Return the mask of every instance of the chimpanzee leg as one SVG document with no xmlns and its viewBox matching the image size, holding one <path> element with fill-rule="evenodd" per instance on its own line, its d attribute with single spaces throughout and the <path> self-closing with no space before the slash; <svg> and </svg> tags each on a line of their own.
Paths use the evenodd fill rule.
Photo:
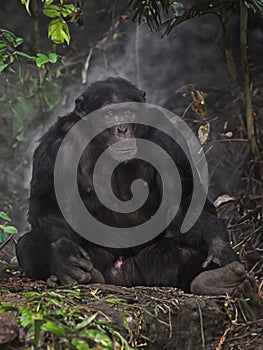
<svg viewBox="0 0 263 350">
<path fill-rule="evenodd" d="M 52 276 L 52 281 L 56 281 L 60 284 L 71 284 L 77 282 L 82 284 L 96 282 L 104 283 L 104 279 L 102 275 L 93 265 L 90 257 L 87 251 L 82 247 L 80 239 L 77 243 L 74 239 L 74 236 L 68 233 L 68 237 L 64 236 L 55 238 L 56 240 L 51 241 L 50 237 L 54 237 L 50 232 L 44 235 L 37 231 L 31 231 L 19 239 L 17 246 L 17 250 L 18 262 L 26 274 L 30 277 L 36 279 L 41 279 L 45 280 Z"/>
<path fill-rule="evenodd" d="M 19 239 L 17 244 L 16 249 L 18 261 L 23 270 L 30 278 L 46 280 L 50 274 L 48 259 L 48 254 L 47 250 L 48 246 L 47 239 L 45 235 L 38 232 L 30 231 L 23 236 Z"/>
<path fill-rule="evenodd" d="M 194 250 L 192 248 L 179 246 L 173 239 L 163 238 L 152 245 L 148 246 L 135 257 L 135 261 L 143 280 L 145 280 L 145 284 L 149 286 L 174 286 L 182 289 L 185 291 L 189 292 L 191 281 L 203 270 L 202 263 L 205 257 L 205 252 Z"/>
<path fill-rule="evenodd" d="M 226 293 L 230 294 L 239 289 L 243 292 L 247 289 L 247 285 L 252 286 L 248 278 L 243 265 L 239 262 L 235 261 L 220 268 L 215 264 L 211 264 L 205 268 L 202 265 L 207 252 L 195 250 L 186 246 L 179 245 L 173 239 L 163 238 L 158 241 L 146 247 L 135 255 L 122 260 L 118 259 L 115 263 L 114 268 L 111 268 L 111 283 L 121 284 L 131 286 L 136 285 L 159 286 L 172 286 L 177 287 L 187 292 L 192 292 L 198 294 L 206 294 L 217 295 Z"/>
<path fill-rule="evenodd" d="M 202 270 L 202 263 L 205 257 L 205 253 L 201 253 L 192 249 L 187 247 L 183 248 L 179 247 L 177 243 L 172 239 L 167 238 L 163 238 L 149 245 L 144 248 L 136 254 L 129 257 L 116 259 L 115 264 L 111 266 L 106 270 L 104 276 L 107 283 L 119 284 L 129 286 L 139 285 L 156 286 L 175 286 L 189 292 L 191 282 Z"/>
</svg>

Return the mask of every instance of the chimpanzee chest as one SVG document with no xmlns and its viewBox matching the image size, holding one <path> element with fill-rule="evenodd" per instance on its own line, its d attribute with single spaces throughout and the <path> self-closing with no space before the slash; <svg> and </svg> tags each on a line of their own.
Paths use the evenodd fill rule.
<svg viewBox="0 0 263 350">
<path fill-rule="evenodd" d="M 130 227 L 137 226 L 149 220 L 156 212 L 160 204 L 161 200 L 159 193 L 153 184 L 149 186 L 149 193 L 147 198 L 143 205 L 135 210 L 127 213 L 120 212 L 121 203 L 122 201 L 124 203 L 132 197 L 128 191 L 119 192 L 116 197 L 121 201 L 120 203 L 108 202 L 111 205 L 108 207 L 101 203 L 99 199 L 95 193 L 89 194 L 89 197 L 93 196 L 92 200 L 93 206 L 91 207 L 88 205 L 91 201 L 89 200 L 87 204 L 87 208 L 94 217 L 101 222 L 107 225 L 114 227 Z M 104 201 L 107 204 L 107 196 L 104 196 Z"/>
</svg>

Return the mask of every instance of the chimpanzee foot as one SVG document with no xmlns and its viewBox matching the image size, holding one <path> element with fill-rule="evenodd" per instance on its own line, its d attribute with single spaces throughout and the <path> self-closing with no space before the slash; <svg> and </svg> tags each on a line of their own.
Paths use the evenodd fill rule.
<svg viewBox="0 0 263 350">
<path fill-rule="evenodd" d="M 249 290 L 253 291 L 253 283 L 251 279 L 247 276 L 244 265 L 239 262 L 235 261 L 220 268 L 201 272 L 192 282 L 190 287 L 192 294 L 207 295 L 221 295 L 227 293 L 231 295 L 236 296 L 243 294 L 244 292 L 247 294 Z"/>
</svg>

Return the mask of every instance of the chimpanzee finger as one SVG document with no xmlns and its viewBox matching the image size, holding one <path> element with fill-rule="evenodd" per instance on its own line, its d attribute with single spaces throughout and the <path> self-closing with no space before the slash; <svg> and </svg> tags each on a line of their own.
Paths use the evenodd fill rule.
<svg viewBox="0 0 263 350">
<path fill-rule="evenodd" d="M 103 275 L 98 270 L 94 268 L 91 272 L 91 281 L 89 282 L 94 283 L 105 283 L 105 281 Z"/>
<path fill-rule="evenodd" d="M 91 260 L 89 255 L 86 251 L 86 250 L 79 246 L 79 251 L 83 257 L 85 259 L 90 261 Z"/>
<path fill-rule="evenodd" d="M 59 280 L 57 276 L 53 275 L 51 275 L 47 280 L 46 282 L 48 287 L 53 288 L 57 287 L 59 284 Z"/>
<path fill-rule="evenodd" d="M 69 274 L 64 274 L 59 277 L 59 281 L 61 285 L 73 285 L 76 281 L 76 280 L 72 278 Z"/>
<path fill-rule="evenodd" d="M 91 261 L 86 259 L 79 256 L 70 256 L 69 260 L 74 263 L 74 264 L 78 266 L 86 271 L 90 272 L 93 268 L 93 265 Z"/>
<path fill-rule="evenodd" d="M 86 284 L 90 282 L 92 277 L 91 273 L 84 271 L 81 269 L 77 267 L 76 267 L 69 269 L 69 273 L 72 278 L 74 278 L 75 282 L 82 284 Z"/>
<path fill-rule="evenodd" d="M 218 265 L 218 266 L 222 266 L 221 265 L 219 258 L 217 258 L 217 257 L 213 255 L 209 255 L 205 261 L 202 265 L 203 269 L 204 268 L 208 267 L 211 263 L 214 263 Z"/>
</svg>

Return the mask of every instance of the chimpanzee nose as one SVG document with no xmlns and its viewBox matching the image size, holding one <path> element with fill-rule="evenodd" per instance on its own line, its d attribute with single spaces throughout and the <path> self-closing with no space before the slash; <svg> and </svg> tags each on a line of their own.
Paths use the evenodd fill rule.
<svg viewBox="0 0 263 350">
<path fill-rule="evenodd" d="M 118 127 L 118 132 L 122 133 L 126 133 L 128 129 L 128 127 L 124 124 L 119 124 Z"/>
</svg>

